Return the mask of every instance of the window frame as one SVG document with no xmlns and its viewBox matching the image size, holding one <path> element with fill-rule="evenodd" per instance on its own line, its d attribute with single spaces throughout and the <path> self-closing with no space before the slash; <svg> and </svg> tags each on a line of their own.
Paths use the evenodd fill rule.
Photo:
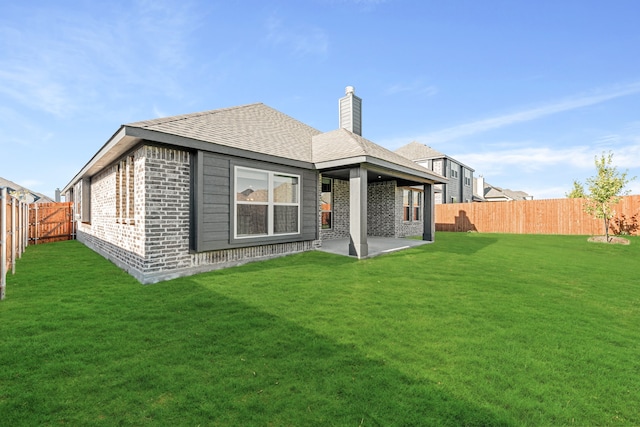
<svg viewBox="0 0 640 427">
<path fill-rule="evenodd" d="M 91 178 L 82 178 L 81 182 L 81 186 L 80 211 L 80 222 L 87 224 L 91 224 Z"/>
<path fill-rule="evenodd" d="M 403 191 L 402 195 L 403 199 L 403 222 L 412 222 L 412 197 L 411 190 L 403 187 L 402 191 Z"/>
<path fill-rule="evenodd" d="M 302 206 L 301 199 L 302 177 L 297 174 L 275 170 L 270 170 L 238 165 L 233 165 L 233 189 L 232 193 L 233 212 L 232 233 L 234 240 L 261 239 L 284 236 L 293 236 L 301 234 L 301 214 Z M 237 197 L 238 191 L 238 179 L 243 171 L 263 173 L 267 175 L 267 201 L 239 201 Z M 254 234 L 238 234 L 238 205 L 261 206 L 267 206 L 266 233 Z M 296 231 L 275 233 L 275 208 L 280 206 L 294 206 L 297 208 L 296 223 Z M 274 199 L 274 176 L 282 176 L 296 179 L 295 190 L 295 202 L 276 202 Z"/>
<path fill-rule="evenodd" d="M 135 225 L 135 155 L 128 155 L 119 161 L 116 165 L 116 180 L 115 184 L 116 204 L 116 222 L 121 224 L 130 225 Z"/>
<path fill-rule="evenodd" d="M 412 221 L 422 221 L 422 191 L 417 190 L 413 189 L 415 190 L 411 190 L 412 194 L 412 210 L 413 216 Z"/>
<path fill-rule="evenodd" d="M 466 169 L 464 171 L 464 185 L 467 186 L 471 186 L 472 177 L 471 172 L 470 170 Z"/>
<path fill-rule="evenodd" d="M 320 211 L 321 215 L 320 228 L 322 230 L 333 230 L 334 194 L 334 182 L 333 178 L 325 177 L 321 177 L 320 182 L 321 182 L 320 189 Z M 330 194 L 329 209 L 324 209 L 323 196 L 326 192 Z M 328 219 L 329 217 L 328 225 L 329 226 L 325 227 L 324 222 L 324 214 L 329 213 Z M 327 192 L 323 190 L 325 183 L 323 182 L 327 179 L 330 190 Z"/>
</svg>

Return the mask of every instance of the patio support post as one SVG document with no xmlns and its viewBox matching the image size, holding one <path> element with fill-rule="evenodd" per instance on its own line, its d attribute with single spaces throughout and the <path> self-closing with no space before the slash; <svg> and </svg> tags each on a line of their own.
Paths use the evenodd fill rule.
<svg viewBox="0 0 640 427">
<path fill-rule="evenodd" d="M 424 184 L 424 208 L 423 231 L 423 240 L 433 242 L 435 235 L 435 226 L 434 185 L 432 184 Z"/>
<path fill-rule="evenodd" d="M 368 256 L 367 229 L 367 170 L 361 166 L 350 169 L 350 232 L 349 255 L 364 258 Z"/>
</svg>

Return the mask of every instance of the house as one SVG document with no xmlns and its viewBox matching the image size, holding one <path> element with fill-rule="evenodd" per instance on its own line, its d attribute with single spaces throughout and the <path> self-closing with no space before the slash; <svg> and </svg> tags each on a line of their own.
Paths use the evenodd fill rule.
<svg viewBox="0 0 640 427">
<path fill-rule="evenodd" d="M 414 141 L 397 149 L 395 152 L 417 163 L 422 166 L 448 178 L 446 182 L 441 184 L 437 184 L 435 188 L 435 203 L 440 204 L 466 202 L 473 201 L 473 177 L 474 169 L 424 144 Z"/>
<path fill-rule="evenodd" d="M 26 188 L 4 178 L 0 177 L 0 188 L 5 187 L 7 188 L 9 193 L 14 195 L 20 200 L 29 204 L 34 203 L 50 203 L 54 201 L 52 199 L 44 195 L 30 190 Z"/>
<path fill-rule="evenodd" d="M 324 133 L 261 103 L 143 121 L 122 125 L 62 190 L 66 200 L 75 202 L 78 240 L 107 258 L 145 284 L 244 263 L 320 248 L 324 240 L 346 239 L 350 255 L 361 259 L 368 256 L 368 236 L 399 237 L 418 235 L 429 242 L 434 239 L 434 186 L 445 181 L 443 177 L 362 137 L 361 101 L 352 87 L 347 87 L 345 96 L 339 100 L 339 129 Z"/>
<path fill-rule="evenodd" d="M 474 179 L 474 193 L 478 195 L 478 201 L 495 202 L 521 200 L 533 200 L 533 196 L 530 195 L 523 191 L 515 191 L 494 186 L 486 182 L 482 176 Z"/>
</svg>

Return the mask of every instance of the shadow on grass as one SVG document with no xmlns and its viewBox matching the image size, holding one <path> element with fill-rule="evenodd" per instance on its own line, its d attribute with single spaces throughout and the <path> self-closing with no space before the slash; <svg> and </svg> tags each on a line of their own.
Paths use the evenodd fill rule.
<svg viewBox="0 0 640 427">
<path fill-rule="evenodd" d="M 354 346 L 342 344 L 295 323 L 223 295 L 190 277 L 143 287 L 120 272 L 118 268 L 83 248 L 71 247 L 75 255 L 69 260 L 61 254 L 41 253 L 50 262 L 58 262 L 49 272 L 36 271 L 37 264 L 22 264 L 24 275 L 15 278 L 12 299 L 4 306 L 0 358 L 3 368 L 0 374 L 0 412 L 6 425 L 42 425 L 65 423 L 75 425 L 140 425 L 154 422 L 166 425 L 291 425 L 330 426 L 509 425 L 507 421 L 491 412 L 450 395 L 442 386 L 419 377 L 412 378 L 376 358 L 368 357 Z M 72 263 L 92 265 L 87 271 L 71 268 Z"/>
<path fill-rule="evenodd" d="M 31 251 L 32 264 L 21 264 L 23 275 L 14 278 L 12 300 L 4 306 L 0 358 L 3 369 L 0 375 L 0 411 L 7 425 L 73 424 L 78 425 L 139 425 L 151 423 L 183 425 L 282 425 L 335 426 L 510 425 L 510 419 L 449 394 L 443 386 L 419 377 L 410 377 L 378 358 L 369 357 L 353 345 L 342 344 L 302 326 L 222 294 L 190 277 L 148 286 L 141 286 L 113 265 L 84 247 L 68 245 L 71 256 L 44 250 Z M 319 253 L 309 257 L 310 261 L 327 258 L 339 263 L 356 263 L 348 258 Z M 286 261 L 243 266 L 247 269 L 287 268 Z M 36 258 L 46 259 L 47 271 L 36 262 Z M 213 280 L 225 280 L 225 274 L 215 274 Z"/>
<path fill-rule="evenodd" d="M 425 251 L 432 252 L 452 253 L 460 255 L 471 255 L 491 245 L 495 244 L 498 240 L 496 237 L 491 237 L 475 233 L 438 232 L 436 233 L 435 242 L 432 244 L 419 247 Z M 461 233 L 466 237 L 462 239 L 447 239 L 448 235 L 453 235 L 454 233 L 458 238 Z"/>
<path fill-rule="evenodd" d="M 197 415 L 228 425 L 365 425 L 371 426 L 442 425 L 506 425 L 510 424 L 490 412 L 449 395 L 437 384 L 418 378 L 410 378 L 380 360 L 367 357 L 353 346 L 339 344 L 327 337 L 203 287 L 201 291 L 185 298 L 169 310 L 179 311 L 182 318 L 199 320 L 186 322 L 184 335 L 172 350 L 189 354 L 193 375 L 204 379 L 189 399 L 195 410 L 189 417 L 201 422 Z M 148 360 L 151 365 L 166 365 L 168 354 L 162 350 Z M 162 337 L 167 331 L 160 324 L 148 331 L 150 336 Z M 176 393 L 178 390 L 157 390 L 157 393 Z M 184 286 L 188 279 L 174 285 Z"/>
</svg>

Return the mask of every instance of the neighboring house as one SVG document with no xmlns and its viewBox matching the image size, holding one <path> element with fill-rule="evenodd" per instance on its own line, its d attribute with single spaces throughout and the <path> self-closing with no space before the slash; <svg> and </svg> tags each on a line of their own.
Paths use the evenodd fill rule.
<svg viewBox="0 0 640 427">
<path fill-rule="evenodd" d="M 7 187 L 9 193 L 15 196 L 20 200 L 30 204 L 33 203 L 49 203 L 54 201 L 52 199 L 42 194 L 34 192 L 13 182 L 0 177 L 0 188 Z"/>
<path fill-rule="evenodd" d="M 435 203 L 439 204 L 469 202 L 473 200 L 473 177 L 474 169 L 426 145 L 414 141 L 394 151 L 426 168 L 446 177 L 447 181 L 445 183 L 436 185 L 435 190 Z"/>
<path fill-rule="evenodd" d="M 75 201 L 78 240 L 103 255 L 145 284 L 244 263 L 250 261 L 316 249 L 327 239 L 348 239 L 349 254 L 361 258 L 368 257 L 367 236 L 400 237 L 420 234 L 424 240 L 434 240 L 434 185 L 444 182 L 444 177 L 361 137 L 361 99 L 356 96 L 352 87 L 347 87 L 346 96 L 339 101 L 340 128 L 325 134 L 261 103 L 139 122 L 122 125 L 62 191 L 67 201 Z"/>
<path fill-rule="evenodd" d="M 493 186 L 485 181 L 483 177 L 481 176 L 474 180 L 474 184 L 475 192 L 478 196 L 477 201 L 495 202 L 519 200 L 533 200 L 533 196 L 530 195 L 523 191 L 515 191 Z"/>
</svg>

